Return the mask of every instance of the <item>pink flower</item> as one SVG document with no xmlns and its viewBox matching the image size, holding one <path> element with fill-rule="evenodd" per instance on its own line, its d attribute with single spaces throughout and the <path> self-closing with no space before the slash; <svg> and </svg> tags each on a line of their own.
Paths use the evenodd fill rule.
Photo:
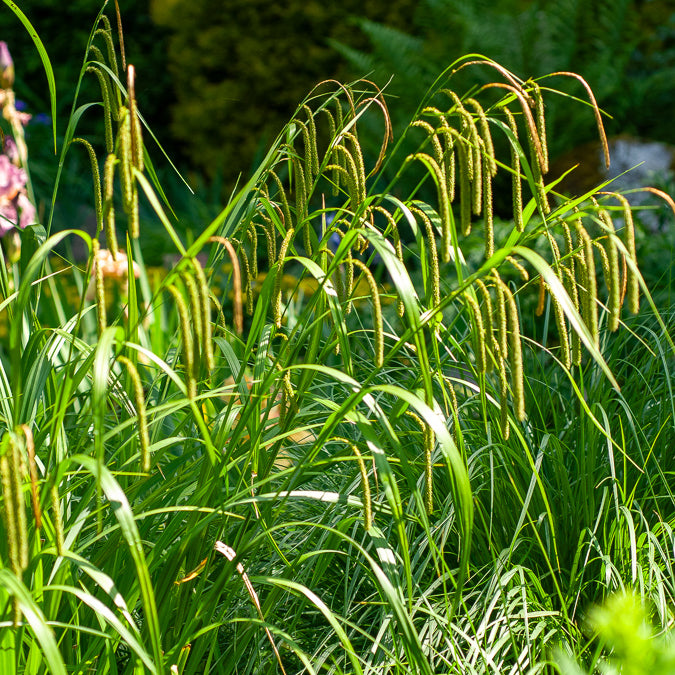
<svg viewBox="0 0 675 675">
<path fill-rule="evenodd" d="M 27 197 L 25 187 L 27 178 L 24 170 L 12 164 L 6 155 L 0 155 L 0 236 L 4 236 L 15 227 L 24 228 L 35 221 L 36 214 L 34 206 Z"/>
<path fill-rule="evenodd" d="M 11 162 L 15 165 L 19 163 L 19 156 L 18 149 L 14 140 L 10 136 L 5 136 L 4 145 L 4 152 L 8 157 Z"/>
<path fill-rule="evenodd" d="M 11 89 L 14 82 L 14 65 L 6 42 L 0 40 L 0 88 L 5 89 Z"/>
</svg>

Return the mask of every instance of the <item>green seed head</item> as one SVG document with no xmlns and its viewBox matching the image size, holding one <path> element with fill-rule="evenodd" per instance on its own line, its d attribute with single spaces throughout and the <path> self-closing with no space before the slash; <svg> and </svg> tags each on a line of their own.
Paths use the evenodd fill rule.
<svg viewBox="0 0 675 675">
<path fill-rule="evenodd" d="M 138 426 L 138 431 L 141 461 L 141 472 L 145 473 L 149 472 L 151 467 L 150 444 L 144 390 L 139 373 L 132 361 L 124 356 L 119 356 L 118 360 L 120 364 L 124 365 L 131 379 L 133 388 Z"/>
</svg>

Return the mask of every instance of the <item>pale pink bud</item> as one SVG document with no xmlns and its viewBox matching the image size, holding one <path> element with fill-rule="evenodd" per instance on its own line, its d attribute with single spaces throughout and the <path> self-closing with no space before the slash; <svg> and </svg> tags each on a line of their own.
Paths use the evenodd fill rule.
<svg viewBox="0 0 675 675">
<path fill-rule="evenodd" d="M 12 89 L 14 82 L 14 65 L 6 42 L 0 40 L 0 88 L 5 89 Z"/>
</svg>

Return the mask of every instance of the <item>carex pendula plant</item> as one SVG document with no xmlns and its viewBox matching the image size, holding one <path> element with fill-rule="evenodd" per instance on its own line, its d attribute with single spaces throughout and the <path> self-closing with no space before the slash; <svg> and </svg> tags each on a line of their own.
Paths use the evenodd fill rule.
<svg viewBox="0 0 675 675">
<path fill-rule="evenodd" d="M 5 246 L 0 279 L 8 332 L 2 343 L 0 467 L 3 511 L 0 573 L 2 672 L 278 672 L 421 673 L 543 669 L 551 643 L 578 635 L 574 614 L 596 571 L 596 561 L 639 519 L 626 484 L 575 521 L 577 540 L 593 519 L 623 513 L 617 531 L 580 539 L 586 577 L 565 567 L 575 550 L 563 551 L 548 486 L 563 476 L 548 477 L 548 446 L 562 452 L 571 425 L 554 418 L 539 453 L 530 446 L 543 433 L 542 370 L 570 393 L 569 408 L 613 448 L 622 433 L 586 399 L 590 390 L 618 391 L 620 385 L 603 355 L 648 292 L 639 273 L 631 204 L 608 186 L 566 199 L 547 178 L 546 96 L 555 95 L 547 79 L 526 82 L 488 59 L 474 55 L 452 65 L 421 104 L 405 135 L 418 140 L 418 151 L 400 158 L 383 92 L 366 80 L 345 85 L 329 80 L 316 86 L 272 145 L 261 165 L 214 219 L 184 242 L 152 162 L 157 150 L 143 118 L 131 53 L 125 54 L 121 17 L 103 8 L 91 32 L 79 78 L 97 78 L 101 100 L 74 104 L 60 149 L 58 177 L 42 225 L 21 220 L 31 200 L 27 177 L 15 190 L 24 200 L 10 227 L 21 248 Z M 84 153 L 91 167 L 94 232 L 52 219 L 72 153 Z M 155 270 L 143 263 L 143 230 L 149 217 L 163 226 L 177 253 L 170 267 Z M 452 90 L 452 73 L 469 68 L 490 69 L 495 82 L 465 93 Z M 512 213 L 506 219 L 494 209 L 494 179 L 502 173 L 510 180 Z M 364 153 L 358 134 L 365 120 L 382 125 L 380 156 Z M 542 345 L 526 329 L 526 307 L 543 316 L 556 338 Z M 668 532 L 661 483 L 655 478 L 644 491 L 659 508 L 659 546 Z M 378 181 L 384 164 L 388 175 L 416 175 L 417 189 L 407 195 Z M 556 73 L 583 87 L 604 143 L 601 114 L 582 77 Z M 86 138 L 77 131 L 83 117 L 100 117 L 102 136 Z M 74 238 L 85 242 L 85 259 L 70 259 L 57 245 Z M 621 556 L 611 560 L 617 579 L 639 564 Z M 11 160 L 4 154 L 18 171 L 28 169 L 28 151 Z M 53 83 L 48 55 L 36 37 L 48 78 Z M 672 344 L 664 337 L 663 363 L 672 357 Z M 20 141 L 21 125 L 4 132 Z M 16 17 L 33 30 L 18 7 Z"/>
</svg>

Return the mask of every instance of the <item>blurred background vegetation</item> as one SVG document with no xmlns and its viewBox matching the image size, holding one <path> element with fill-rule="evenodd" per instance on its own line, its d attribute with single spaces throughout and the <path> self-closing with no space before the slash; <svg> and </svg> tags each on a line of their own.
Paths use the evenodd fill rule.
<svg viewBox="0 0 675 675">
<path fill-rule="evenodd" d="M 461 54 L 479 51 L 524 77 L 537 77 L 559 69 L 580 72 L 590 83 L 601 106 L 613 116 L 607 120 L 608 134 L 627 133 L 675 144 L 671 112 L 675 106 L 675 8 L 671 0 L 348 0 L 329 4 L 319 0 L 152 0 L 148 3 L 120 0 L 128 59 L 137 66 L 139 105 L 162 144 L 179 163 L 211 179 L 219 174 L 230 187 L 240 173 L 247 175 L 299 103 L 318 82 L 328 78 L 353 79 L 367 75 L 397 99 L 392 107 L 399 128 L 410 119 L 419 100 L 440 72 Z M 83 45 L 101 0 L 23 0 L 20 4 L 45 42 L 57 75 L 60 122 L 64 122 L 71 102 Z M 0 13 L 0 33 L 19 63 L 16 88 L 33 113 L 47 109 L 47 87 L 39 59 L 27 34 L 9 11 Z M 550 112 L 554 155 L 595 136 L 594 127 L 583 109 L 562 101 Z M 83 100 L 97 98 L 97 82 L 86 80 Z M 581 95 L 573 86 L 569 93 Z"/>
<path fill-rule="evenodd" d="M 612 115 L 605 120 L 609 135 L 627 134 L 675 145 L 672 111 L 675 107 L 675 10 L 672 0 L 348 0 L 326 3 L 321 0 L 148 0 L 119 0 L 128 60 L 136 65 L 139 108 L 164 148 L 203 199 L 192 200 L 159 153 L 155 153 L 162 180 L 187 227 L 213 215 L 241 177 L 247 178 L 304 97 L 321 81 L 332 77 L 346 82 L 366 75 L 386 90 L 397 137 L 415 112 L 415 108 L 438 75 L 459 56 L 473 51 L 487 55 L 526 79 L 565 69 L 580 73 L 588 80 L 602 108 Z M 59 132 L 63 134 L 87 37 L 101 0 L 23 0 L 20 4 L 45 43 L 55 68 L 58 101 L 57 120 Z M 48 111 L 48 92 L 42 65 L 29 37 L 9 11 L 0 12 L 0 38 L 7 41 L 16 62 L 16 92 L 33 114 Z M 573 164 L 590 151 L 583 143 L 597 137 L 590 109 L 564 98 L 548 96 L 547 109 L 552 159 L 574 147 Z M 27 129 L 34 183 L 44 204 L 52 198 L 48 191 L 53 182 L 50 129 L 41 115 Z M 72 211 L 58 220 L 92 218 L 91 200 L 73 209 L 91 191 L 87 157 L 71 151 L 61 195 Z M 460 91 L 491 77 L 491 72 L 468 69 L 453 76 L 452 86 Z M 79 134 L 102 134 L 97 107 L 85 113 Z M 101 100 L 96 77 L 86 76 L 78 102 Z M 550 84 L 585 100 L 580 85 L 555 78 Z M 365 125 L 361 145 L 379 150 L 380 129 L 374 130 L 370 143 Z M 148 249 L 162 249 L 148 229 Z"/>
</svg>

